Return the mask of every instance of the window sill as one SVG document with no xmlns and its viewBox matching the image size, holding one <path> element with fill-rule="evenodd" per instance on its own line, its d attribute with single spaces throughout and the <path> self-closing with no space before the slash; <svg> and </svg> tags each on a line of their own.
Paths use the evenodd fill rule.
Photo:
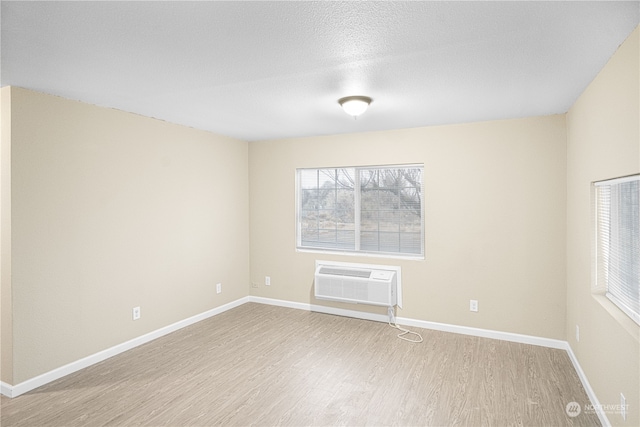
<svg viewBox="0 0 640 427">
<path fill-rule="evenodd" d="M 636 342 L 640 342 L 640 325 L 637 324 L 604 295 L 595 292 L 592 296 L 623 328 L 626 331 L 634 338 Z"/>
<path fill-rule="evenodd" d="M 332 255 L 349 256 L 356 257 L 377 258 L 394 259 L 398 259 L 412 261 L 424 261 L 426 257 L 422 256 L 411 256 L 388 254 L 381 254 L 361 252 L 332 251 L 327 250 L 313 249 L 308 249 L 296 248 L 296 252 L 301 253 L 308 253 L 323 254 Z"/>
</svg>

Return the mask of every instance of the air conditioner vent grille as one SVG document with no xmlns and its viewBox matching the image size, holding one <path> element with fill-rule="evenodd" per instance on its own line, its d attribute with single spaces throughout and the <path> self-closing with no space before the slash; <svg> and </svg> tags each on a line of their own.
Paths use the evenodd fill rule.
<svg viewBox="0 0 640 427">
<path fill-rule="evenodd" d="M 319 271 L 320 274 L 343 276 L 357 277 L 364 278 L 370 278 L 371 271 L 367 270 L 363 270 L 345 269 L 330 267 L 321 267 Z"/>
<path fill-rule="evenodd" d="M 393 270 L 384 266 L 369 266 L 364 264 L 352 265 L 345 264 L 339 265 L 333 264 L 322 264 L 316 261 L 316 267 L 314 285 L 316 298 L 320 299 L 361 304 L 366 304 L 382 306 L 394 306 L 397 302 L 397 270 Z"/>
</svg>

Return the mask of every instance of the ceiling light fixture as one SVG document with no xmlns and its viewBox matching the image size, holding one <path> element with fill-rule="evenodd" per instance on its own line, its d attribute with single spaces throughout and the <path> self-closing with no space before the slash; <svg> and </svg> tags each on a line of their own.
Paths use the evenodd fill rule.
<svg viewBox="0 0 640 427">
<path fill-rule="evenodd" d="M 354 117 L 355 118 L 365 112 L 372 101 L 371 97 L 363 96 L 347 96 L 349 97 L 344 97 L 338 100 L 338 102 L 346 113 Z"/>
</svg>

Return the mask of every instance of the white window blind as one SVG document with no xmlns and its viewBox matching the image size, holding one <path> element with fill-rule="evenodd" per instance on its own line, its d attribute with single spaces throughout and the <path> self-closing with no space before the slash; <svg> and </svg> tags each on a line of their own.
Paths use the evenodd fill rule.
<svg viewBox="0 0 640 427">
<path fill-rule="evenodd" d="M 421 257 L 424 253 L 423 188 L 423 165 L 395 165 L 394 166 L 306 169 L 297 169 L 297 245 L 299 249 L 317 249 L 333 251 L 396 254 Z"/>
<path fill-rule="evenodd" d="M 598 285 L 606 288 L 606 296 L 637 323 L 640 324 L 640 175 L 621 178 L 595 183 L 596 190 L 597 242 L 597 279 Z"/>
</svg>

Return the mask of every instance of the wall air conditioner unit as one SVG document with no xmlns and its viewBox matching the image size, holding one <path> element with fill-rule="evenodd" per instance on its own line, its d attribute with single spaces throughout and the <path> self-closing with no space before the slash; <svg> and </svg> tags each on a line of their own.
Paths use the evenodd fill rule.
<svg viewBox="0 0 640 427">
<path fill-rule="evenodd" d="M 395 306 L 397 302 L 397 272 L 392 268 L 388 270 L 379 268 L 375 266 L 338 264 L 324 264 L 316 261 L 315 282 L 315 297 L 319 299 L 382 306 Z"/>
</svg>

